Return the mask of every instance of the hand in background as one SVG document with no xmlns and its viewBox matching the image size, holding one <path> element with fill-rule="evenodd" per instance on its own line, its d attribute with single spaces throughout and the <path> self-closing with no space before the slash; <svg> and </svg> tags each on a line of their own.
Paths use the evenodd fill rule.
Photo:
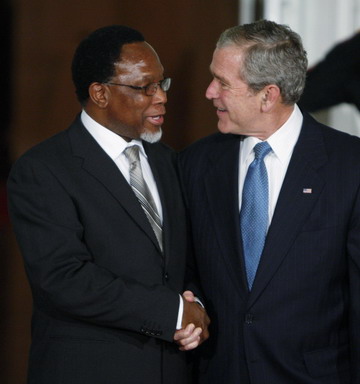
<svg viewBox="0 0 360 384">
<path fill-rule="evenodd" d="M 190 291 L 185 291 L 183 294 L 183 299 L 184 305 L 182 323 L 182 329 L 175 332 L 174 339 L 176 343 L 180 346 L 179 349 L 183 351 L 188 351 L 197 347 L 209 337 L 208 326 L 210 324 L 210 320 L 204 308 L 195 301 L 194 294 Z"/>
</svg>

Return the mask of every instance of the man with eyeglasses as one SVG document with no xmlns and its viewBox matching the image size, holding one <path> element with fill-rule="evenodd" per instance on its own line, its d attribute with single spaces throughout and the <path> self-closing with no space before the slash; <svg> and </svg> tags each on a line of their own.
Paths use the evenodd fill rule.
<svg viewBox="0 0 360 384">
<path fill-rule="evenodd" d="M 36 146 L 20 158 L 13 167 L 8 183 L 9 204 L 13 225 L 24 260 L 33 295 L 32 343 L 30 353 L 28 383 L 45 384 L 65 383 L 70 384 L 186 384 L 188 376 L 185 351 L 195 348 L 208 337 L 208 318 L 204 309 L 196 301 L 192 291 L 185 291 L 184 277 L 187 252 L 187 229 L 183 199 L 179 184 L 174 152 L 160 142 L 170 79 L 164 77 L 164 70 L 155 51 L 138 31 L 124 26 L 108 26 L 95 31 L 81 42 L 74 55 L 72 73 L 78 99 L 83 109 L 70 128 Z"/>
</svg>

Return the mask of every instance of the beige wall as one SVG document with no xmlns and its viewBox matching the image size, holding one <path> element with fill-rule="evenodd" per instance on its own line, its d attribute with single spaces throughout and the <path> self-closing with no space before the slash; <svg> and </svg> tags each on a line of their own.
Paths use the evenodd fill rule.
<svg viewBox="0 0 360 384">
<path fill-rule="evenodd" d="M 13 94 L 12 105 L 13 113 L 9 135 L 11 158 L 12 162 L 27 149 L 42 140 L 67 127 L 79 110 L 71 81 L 70 66 L 74 48 L 83 37 L 96 28 L 113 23 L 129 25 L 140 30 L 157 51 L 165 68 L 165 75 L 173 78 L 172 88 L 168 95 L 166 122 L 164 126 L 164 141 L 176 149 L 180 149 L 196 139 L 216 131 L 216 116 L 211 103 L 203 96 L 211 78 L 208 69 L 216 40 L 221 31 L 237 22 L 237 0 L 160 0 L 156 1 L 106 0 L 101 1 L 47 0 L 13 0 L 13 70 L 12 74 Z M 1 275 L 2 319 L 0 326 L 1 336 L 1 359 L 0 382 L 4 384 L 24 384 L 27 361 L 27 351 L 30 340 L 31 297 L 21 261 L 10 227 L 0 231 L 0 241 L 3 271 Z"/>
</svg>

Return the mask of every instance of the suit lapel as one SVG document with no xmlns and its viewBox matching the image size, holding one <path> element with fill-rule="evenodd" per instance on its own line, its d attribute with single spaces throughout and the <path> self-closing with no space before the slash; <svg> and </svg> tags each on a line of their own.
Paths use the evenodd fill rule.
<svg viewBox="0 0 360 384">
<path fill-rule="evenodd" d="M 238 171 L 240 136 L 230 136 L 225 143 L 225 145 L 220 145 L 221 153 L 212 152 L 209 161 L 209 168 L 204 176 L 205 180 L 206 196 L 209 202 L 208 206 L 212 217 L 210 222 L 214 224 L 216 236 L 221 254 L 227 267 L 229 275 L 233 282 L 234 286 L 238 289 L 240 296 L 245 297 L 246 290 L 244 269 L 242 263 L 242 253 L 240 243 L 239 209 L 238 194 Z"/>
<path fill-rule="evenodd" d="M 119 203 L 128 214 L 131 219 L 135 221 L 138 225 L 151 239 L 158 248 L 159 248 L 155 235 L 145 215 L 141 206 L 131 188 L 115 164 L 102 149 L 89 133 L 78 119 L 69 129 L 69 134 L 74 156 L 82 159 L 82 168 L 93 177 L 97 179 Z"/>
<path fill-rule="evenodd" d="M 256 300 L 274 275 L 290 249 L 305 221 L 308 217 L 326 182 L 317 174 L 317 169 L 325 163 L 327 159 L 323 138 L 316 122 L 310 117 L 305 115 L 302 130 L 298 141 L 295 147 L 278 200 L 274 214 L 268 233 L 264 249 L 259 266 L 252 290 L 250 294 L 248 305 L 250 307 Z"/>
</svg>

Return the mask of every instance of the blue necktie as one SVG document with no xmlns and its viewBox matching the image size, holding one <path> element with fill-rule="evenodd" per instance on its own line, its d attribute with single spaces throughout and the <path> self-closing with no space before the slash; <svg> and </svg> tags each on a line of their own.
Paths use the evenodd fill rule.
<svg viewBox="0 0 360 384">
<path fill-rule="evenodd" d="M 255 154 L 255 158 L 248 169 L 244 183 L 240 216 L 240 221 L 243 244 L 246 271 L 249 289 L 251 290 L 258 266 L 265 241 L 268 224 L 268 178 L 264 160 L 265 156 L 271 151 L 270 145 L 265 141 L 255 145 L 254 150 Z"/>
</svg>

